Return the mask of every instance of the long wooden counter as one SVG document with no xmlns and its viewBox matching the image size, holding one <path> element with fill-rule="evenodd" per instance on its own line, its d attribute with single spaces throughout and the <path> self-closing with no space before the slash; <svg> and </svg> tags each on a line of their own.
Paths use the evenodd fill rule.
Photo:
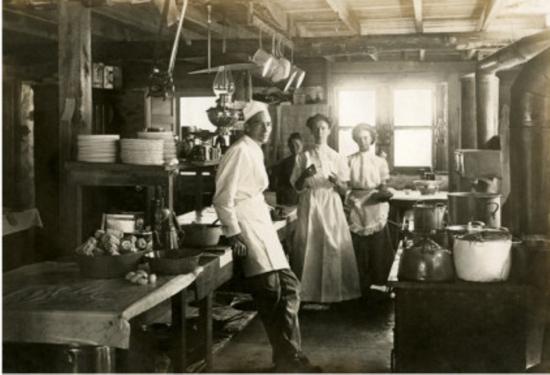
<svg viewBox="0 0 550 375">
<path fill-rule="evenodd" d="M 207 370 L 212 365 L 212 297 L 214 290 L 231 278 L 233 265 L 231 249 L 218 247 L 210 249 L 201 257 L 200 266 L 194 273 L 172 276 L 160 276 L 155 285 L 137 286 L 123 279 L 87 279 L 81 276 L 76 263 L 50 262 L 32 264 L 4 274 L 3 279 L 3 340 L 5 344 L 22 342 L 73 345 L 129 349 L 132 319 L 167 300 L 172 301 L 172 328 L 175 335 L 174 372 L 184 372 L 187 366 L 186 349 L 186 325 L 185 306 L 188 299 L 198 300 L 200 317 L 199 331 Z M 97 368 L 97 372 L 115 372 L 114 361 L 109 361 L 110 368 Z"/>
</svg>

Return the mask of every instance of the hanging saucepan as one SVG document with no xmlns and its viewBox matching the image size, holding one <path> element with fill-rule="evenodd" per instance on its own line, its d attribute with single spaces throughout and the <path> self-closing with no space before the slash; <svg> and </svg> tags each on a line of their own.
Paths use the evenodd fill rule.
<svg viewBox="0 0 550 375">
<path fill-rule="evenodd" d="M 447 206 L 443 203 L 427 203 L 423 202 L 421 203 L 417 203 L 413 205 L 414 225 L 414 231 L 417 233 L 430 233 L 436 231 L 445 229 L 445 215 Z"/>
<path fill-rule="evenodd" d="M 399 262 L 398 280 L 421 281 L 451 281 L 454 277 L 454 270 L 452 256 L 450 251 L 441 247 L 429 238 L 422 238 L 411 247 L 404 249 Z"/>
</svg>

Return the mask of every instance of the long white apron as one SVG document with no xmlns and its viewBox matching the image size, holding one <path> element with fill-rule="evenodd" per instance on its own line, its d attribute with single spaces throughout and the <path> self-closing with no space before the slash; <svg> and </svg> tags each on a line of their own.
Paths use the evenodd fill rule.
<svg viewBox="0 0 550 375">
<path fill-rule="evenodd" d="M 302 287 L 301 300 L 308 302 L 319 302 L 324 303 L 337 302 L 361 297 L 358 270 L 350 232 L 345 215 L 341 199 L 326 176 L 330 173 L 338 174 L 342 179 L 346 180 L 346 160 L 340 161 L 339 155 L 334 151 L 327 148 L 318 152 L 306 153 L 299 157 L 293 174 L 295 178 L 300 175 L 302 170 L 310 163 L 314 162 L 318 171 L 318 177 L 310 177 L 306 189 L 300 192 L 298 207 L 298 217 L 293 249 L 290 259 L 292 268 L 301 280 Z"/>
<path fill-rule="evenodd" d="M 244 272 L 247 277 L 271 271 L 283 269 L 288 269 L 289 265 L 284 253 L 282 246 L 272 222 L 268 207 L 265 202 L 263 194 L 260 194 L 255 197 L 237 202 L 235 208 L 241 231 L 248 249 L 248 253 L 243 262 Z"/>
</svg>

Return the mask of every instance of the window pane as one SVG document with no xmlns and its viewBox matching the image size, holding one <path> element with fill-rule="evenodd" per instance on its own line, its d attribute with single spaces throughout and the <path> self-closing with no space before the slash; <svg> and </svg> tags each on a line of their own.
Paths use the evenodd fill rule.
<svg viewBox="0 0 550 375">
<path fill-rule="evenodd" d="M 393 110 L 394 114 L 394 126 L 432 126 L 432 102 L 433 104 L 432 90 L 428 89 L 398 89 L 393 92 L 394 100 Z"/>
<path fill-rule="evenodd" d="M 209 122 L 207 115 L 206 110 L 211 107 L 215 106 L 215 96 L 209 97 L 180 97 L 180 126 L 195 126 L 198 128 L 215 132 L 217 128 Z"/>
<path fill-rule="evenodd" d="M 353 140 L 351 134 L 351 129 L 340 129 L 338 136 L 339 136 L 339 140 L 338 151 L 343 155 L 348 156 L 358 151 L 357 144 Z"/>
<path fill-rule="evenodd" d="M 430 129 L 399 129 L 394 131 L 394 165 L 398 167 L 415 167 L 432 166 L 432 133 Z"/>
<path fill-rule="evenodd" d="M 347 90 L 343 91 L 339 91 L 338 98 L 338 102 L 339 112 L 338 117 L 340 126 L 353 126 L 361 122 L 365 122 L 371 125 L 375 125 L 375 94 L 374 90 Z"/>
</svg>

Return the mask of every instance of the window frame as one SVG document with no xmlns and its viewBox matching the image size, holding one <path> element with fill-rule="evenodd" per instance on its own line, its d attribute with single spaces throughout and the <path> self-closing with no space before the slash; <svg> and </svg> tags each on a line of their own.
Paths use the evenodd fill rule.
<svg viewBox="0 0 550 375">
<path fill-rule="evenodd" d="M 434 142 L 434 134 L 435 120 L 437 116 L 436 101 L 435 97 L 436 93 L 436 87 L 435 83 L 429 82 L 417 82 L 413 83 L 389 84 L 389 90 L 390 92 L 389 99 L 391 103 L 390 106 L 391 130 L 391 149 L 390 153 L 392 169 L 397 172 L 408 174 L 415 174 L 421 169 L 429 168 L 433 170 L 436 164 L 436 152 Z M 396 103 L 394 102 L 395 98 L 394 93 L 398 90 L 431 90 L 431 125 L 396 125 L 394 116 Z M 416 166 L 397 166 L 395 163 L 395 135 L 397 130 L 430 130 L 430 141 L 431 145 L 430 166 L 425 166 L 420 165 Z"/>
<path fill-rule="evenodd" d="M 334 127 L 338 131 L 333 132 L 334 136 L 334 144 L 339 153 L 343 153 L 340 149 L 340 132 L 349 130 L 351 133 L 352 129 L 358 124 L 346 125 L 341 124 L 339 115 L 340 113 L 340 100 L 339 102 L 340 93 L 344 91 L 371 91 L 374 95 L 374 121 L 371 125 L 378 129 L 377 126 L 377 121 L 379 114 L 379 107 L 377 91 L 377 85 L 365 85 L 363 86 L 344 86 L 336 88 L 335 92 L 336 104 L 336 109 L 337 123 Z M 348 155 L 344 155 L 347 156 L 351 155 L 355 152 L 353 152 Z"/>
<path fill-rule="evenodd" d="M 356 124 L 350 125 L 340 123 L 339 114 L 339 92 L 357 90 L 374 91 L 375 97 L 375 121 L 372 125 L 377 129 L 378 137 L 376 151 L 382 150 L 387 153 L 387 160 L 392 173 L 409 175 L 418 173 L 419 169 L 436 169 L 437 163 L 438 146 L 435 138 L 436 126 L 438 111 L 448 111 L 446 107 L 440 109 L 436 96 L 439 92 L 438 85 L 442 80 L 432 76 L 425 76 L 412 79 L 390 77 L 361 77 L 360 82 L 353 82 L 345 77 L 336 79 L 333 95 L 333 101 L 335 109 L 337 131 L 333 131 L 330 140 L 335 149 L 341 152 L 339 142 L 340 130 L 352 129 Z M 395 126 L 393 109 L 394 105 L 393 91 L 400 89 L 427 89 L 431 90 L 432 106 L 432 125 L 412 126 Z M 395 129 L 431 129 L 431 166 L 395 166 L 394 155 Z M 381 138 L 385 141 L 380 142 Z"/>
</svg>

